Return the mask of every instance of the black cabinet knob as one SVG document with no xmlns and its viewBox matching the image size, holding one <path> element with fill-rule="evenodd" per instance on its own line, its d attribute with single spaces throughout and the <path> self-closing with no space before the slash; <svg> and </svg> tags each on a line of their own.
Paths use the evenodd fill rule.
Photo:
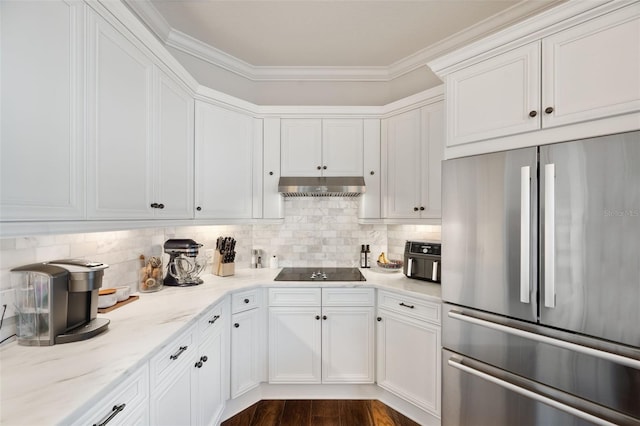
<svg viewBox="0 0 640 426">
<path fill-rule="evenodd" d="M 554 108 L 552 107 L 549 107 L 545 108 L 545 113 L 547 114 L 551 114 L 554 110 Z"/>
<path fill-rule="evenodd" d="M 324 314 L 322 318 L 324 319 L 322 320 L 327 320 L 327 316 L 325 315 Z"/>
<path fill-rule="evenodd" d="M 234 327 L 237 328 L 239 328 L 240 324 L 239 326 L 239 323 L 234 323 Z"/>
<path fill-rule="evenodd" d="M 274 173 L 273 171 L 270 171 L 269 174 L 270 175 L 272 176 Z"/>
<path fill-rule="evenodd" d="M 382 321 L 382 318 L 381 317 L 377 317 L 377 321 L 380 322 Z"/>
<path fill-rule="evenodd" d="M 317 166 L 317 170 L 321 170 L 323 168 L 321 166 Z"/>
<path fill-rule="evenodd" d="M 419 211 L 418 207 L 414 207 L 413 210 L 417 212 L 418 211 Z"/>
<path fill-rule="evenodd" d="M 376 173 L 373 171 L 374 170 L 370 171 L 370 175 L 374 175 Z"/>
<path fill-rule="evenodd" d="M 197 368 L 201 368 L 203 365 L 204 364 L 200 361 L 196 362 L 194 366 Z"/>
<path fill-rule="evenodd" d="M 326 170 L 327 168 L 326 164 L 324 167 L 323 165 L 323 169 Z"/>
<path fill-rule="evenodd" d="M 419 209 L 420 211 L 424 211 L 425 209 L 424 205 L 423 207 L 422 205 Z"/>
<path fill-rule="evenodd" d="M 205 356 L 202 356 L 200 359 L 200 361 L 205 362 L 209 361 L 208 360 L 208 358 L 205 354 Z"/>
<path fill-rule="evenodd" d="M 316 315 L 315 318 L 316 320 L 320 320 L 320 316 L 318 315 Z"/>
<path fill-rule="evenodd" d="M 164 209 L 165 205 L 161 203 L 159 205 L 158 203 L 158 208 L 160 209 Z"/>
<path fill-rule="evenodd" d="M 249 299 L 245 298 L 244 301 L 245 304 L 248 304 L 249 303 Z"/>
<path fill-rule="evenodd" d="M 531 116 L 532 118 L 537 116 L 537 111 L 533 110 L 535 111 L 530 111 L 529 114 L 530 118 Z"/>
<path fill-rule="evenodd" d="M 149 207 L 154 208 L 158 208 L 158 204 L 157 203 L 153 203 L 149 205 L 151 206 Z"/>
<path fill-rule="evenodd" d="M 201 211 L 203 209 L 199 206 L 197 207 L 196 208 L 197 211 Z"/>
</svg>

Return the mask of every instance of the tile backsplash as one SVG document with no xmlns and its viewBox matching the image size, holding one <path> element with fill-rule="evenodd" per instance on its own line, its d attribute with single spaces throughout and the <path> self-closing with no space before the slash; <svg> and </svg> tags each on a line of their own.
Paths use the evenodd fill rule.
<svg viewBox="0 0 640 426">
<path fill-rule="evenodd" d="M 46 235 L 0 239 L 0 303 L 11 300 L 7 290 L 11 289 L 10 269 L 17 266 L 63 258 L 83 258 L 110 264 L 103 278 L 103 287 L 129 285 L 135 292 L 140 264 L 139 256 L 161 255 L 164 241 L 170 238 L 190 238 L 203 245 L 203 250 L 215 248 L 215 241 L 220 236 L 232 236 L 237 240 L 236 268 L 250 268 L 251 249 L 261 249 L 263 267 L 269 267 L 269 257 L 277 254 L 280 267 L 289 266 L 359 266 L 360 244 L 370 244 L 372 262 L 382 250 L 392 259 L 402 258 L 405 241 L 409 239 L 433 241 L 440 241 L 440 226 L 420 225 L 358 225 L 358 200 L 348 198 L 300 198 L 285 199 L 285 218 L 283 223 L 223 226 L 192 226 L 138 229 L 122 231 L 75 234 Z M 9 330 L 0 330 L 0 339 L 7 335 Z M 10 316 L 13 310 L 8 308 L 7 312 Z"/>
</svg>

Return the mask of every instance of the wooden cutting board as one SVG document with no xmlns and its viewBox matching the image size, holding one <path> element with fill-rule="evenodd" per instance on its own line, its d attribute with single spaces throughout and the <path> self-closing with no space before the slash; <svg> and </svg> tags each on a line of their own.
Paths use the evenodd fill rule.
<svg viewBox="0 0 640 426">
<path fill-rule="evenodd" d="M 107 313 L 113 310 L 130 303 L 140 298 L 139 297 L 138 295 L 133 295 L 128 298 L 128 299 L 118 302 L 114 305 L 109 307 L 103 308 L 98 308 L 98 313 Z"/>
</svg>

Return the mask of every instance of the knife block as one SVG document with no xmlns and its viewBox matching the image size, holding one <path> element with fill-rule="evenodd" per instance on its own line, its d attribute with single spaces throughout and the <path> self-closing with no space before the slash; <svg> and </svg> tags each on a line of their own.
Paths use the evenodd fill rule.
<svg viewBox="0 0 640 426">
<path fill-rule="evenodd" d="M 215 250 L 213 260 L 212 273 L 215 275 L 224 277 L 226 276 L 230 276 L 234 275 L 235 271 L 235 263 L 231 262 L 232 263 L 222 263 L 222 256 L 219 250 Z"/>
</svg>

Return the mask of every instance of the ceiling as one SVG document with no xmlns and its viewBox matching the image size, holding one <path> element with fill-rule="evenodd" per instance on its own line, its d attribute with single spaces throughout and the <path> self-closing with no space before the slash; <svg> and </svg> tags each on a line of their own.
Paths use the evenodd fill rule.
<svg viewBox="0 0 640 426">
<path fill-rule="evenodd" d="M 192 50 L 195 42 L 200 52 L 206 47 L 213 56 L 224 57 L 224 61 L 236 60 L 248 72 L 270 67 L 291 68 L 355 68 L 370 69 L 394 67 L 425 52 L 440 53 L 525 18 L 559 2 L 559 0 L 418 0 L 411 1 L 393 0 L 127 0 L 130 6 L 163 41 L 184 51 Z M 424 66 L 424 53 L 418 61 Z"/>
</svg>

